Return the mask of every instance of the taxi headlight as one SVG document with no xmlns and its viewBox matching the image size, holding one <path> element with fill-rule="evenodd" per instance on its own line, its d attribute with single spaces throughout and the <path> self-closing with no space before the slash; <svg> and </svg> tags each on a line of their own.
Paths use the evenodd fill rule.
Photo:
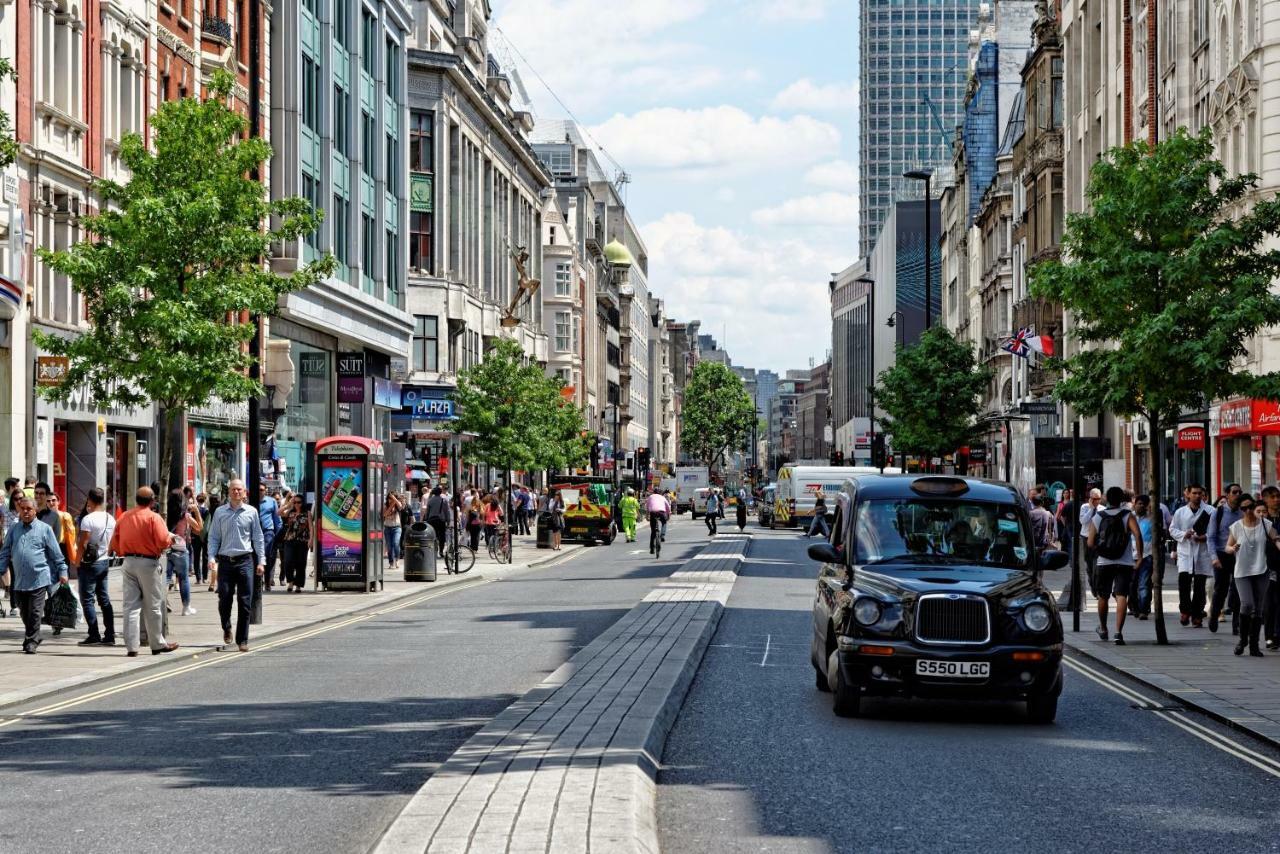
<svg viewBox="0 0 1280 854">
<path fill-rule="evenodd" d="M 869 597 L 862 597 L 856 600 L 853 609 L 854 618 L 859 625 L 866 626 L 872 626 L 880 621 L 882 614 L 882 608 L 879 602 Z"/>
<path fill-rule="evenodd" d="M 1042 603 L 1036 602 L 1026 606 L 1023 611 L 1023 622 L 1027 629 L 1033 632 L 1043 632 L 1050 628 L 1052 621 L 1052 614 L 1049 608 Z"/>
</svg>

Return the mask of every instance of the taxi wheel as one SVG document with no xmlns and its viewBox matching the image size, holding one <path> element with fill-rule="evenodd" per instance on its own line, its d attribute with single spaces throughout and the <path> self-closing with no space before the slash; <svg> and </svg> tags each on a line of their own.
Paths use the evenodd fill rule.
<svg viewBox="0 0 1280 854">
<path fill-rule="evenodd" d="M 1055 721 L 1059 695 L 1054 693 L 1031 696 L 1026 702 L 1029 722 L 1035 724 L 1049 724 Z"/>
<path fill-rule="evenodd" d="M 860 692 L 856 686 L 850 686 L 845 683 L 842 677 L 838 662 L 838 651 L 831 651 L 828 660 L 828 680 L 833 696 L 833 709 L 835 714 L 840 717 L 854 718 L 860 716 Z"/>
</svg>

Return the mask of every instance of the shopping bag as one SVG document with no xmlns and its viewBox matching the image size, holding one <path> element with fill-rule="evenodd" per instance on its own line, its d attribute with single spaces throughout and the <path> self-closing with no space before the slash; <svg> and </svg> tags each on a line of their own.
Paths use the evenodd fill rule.
<svg viewBox="0 0 1280 854">
<path fill-rule="evenodd" d="M 76 628 L 79 622 L 79 608 L 76 597 L 68 585 L 60 585 L 52 596 L 48 598 L 46 606 L 46 623 L 56 629 L 63 629 Z"/>
</svg>

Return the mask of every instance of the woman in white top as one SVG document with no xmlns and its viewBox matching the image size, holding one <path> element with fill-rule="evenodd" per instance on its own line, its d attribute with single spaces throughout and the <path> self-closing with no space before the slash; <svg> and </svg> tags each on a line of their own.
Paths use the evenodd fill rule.
<svg viewBox="0 0 1280 854">
<path fill-rule="evenodd" d="M 1252 496 L 1245 494 L 1240 500 L 1238 507 L 1242 515 L 1240 519 L 1230 526 L 1226 553 L 1236 555 L 1234 581 L 1241 602 L 1239 639 L 1234 649 L 1234 655 L 1242 655 L 1247 641 L 1251 656 L 1264 656 L 1259 647 L 1259 637 L 1262 626 L 1261 611 L 1269 582 L 1267 571 L 1266 552 L 1267 538 L 1280 539 L 1269 520 L 1265 518 L 1265 507 L 1255 502 Z"/>
</svg>

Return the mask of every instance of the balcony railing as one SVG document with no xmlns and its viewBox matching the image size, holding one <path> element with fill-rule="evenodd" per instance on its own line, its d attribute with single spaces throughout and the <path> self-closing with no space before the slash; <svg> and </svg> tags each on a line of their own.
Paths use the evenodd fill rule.
<svg viewBox="0 0 1280 854">
<path fill-rule="evenodd" d="M 1063 321 L 1061 304 L 1036 297 L 1027 297 L 1014 303 L 1013 308 L 1013 324 L 1015 328 L 1020 329 L 1029 327 L 1034 329 L 1037 334 L 1056 336 L 1062 329 Z"/>
<path fill-rule="evenodd" d="M 202 30 L 203 36 L 230 45 L 232 40 L 232 27 L 229 21 L 221 17 L 205 15 L 202 20 Z"/>
</svg>

